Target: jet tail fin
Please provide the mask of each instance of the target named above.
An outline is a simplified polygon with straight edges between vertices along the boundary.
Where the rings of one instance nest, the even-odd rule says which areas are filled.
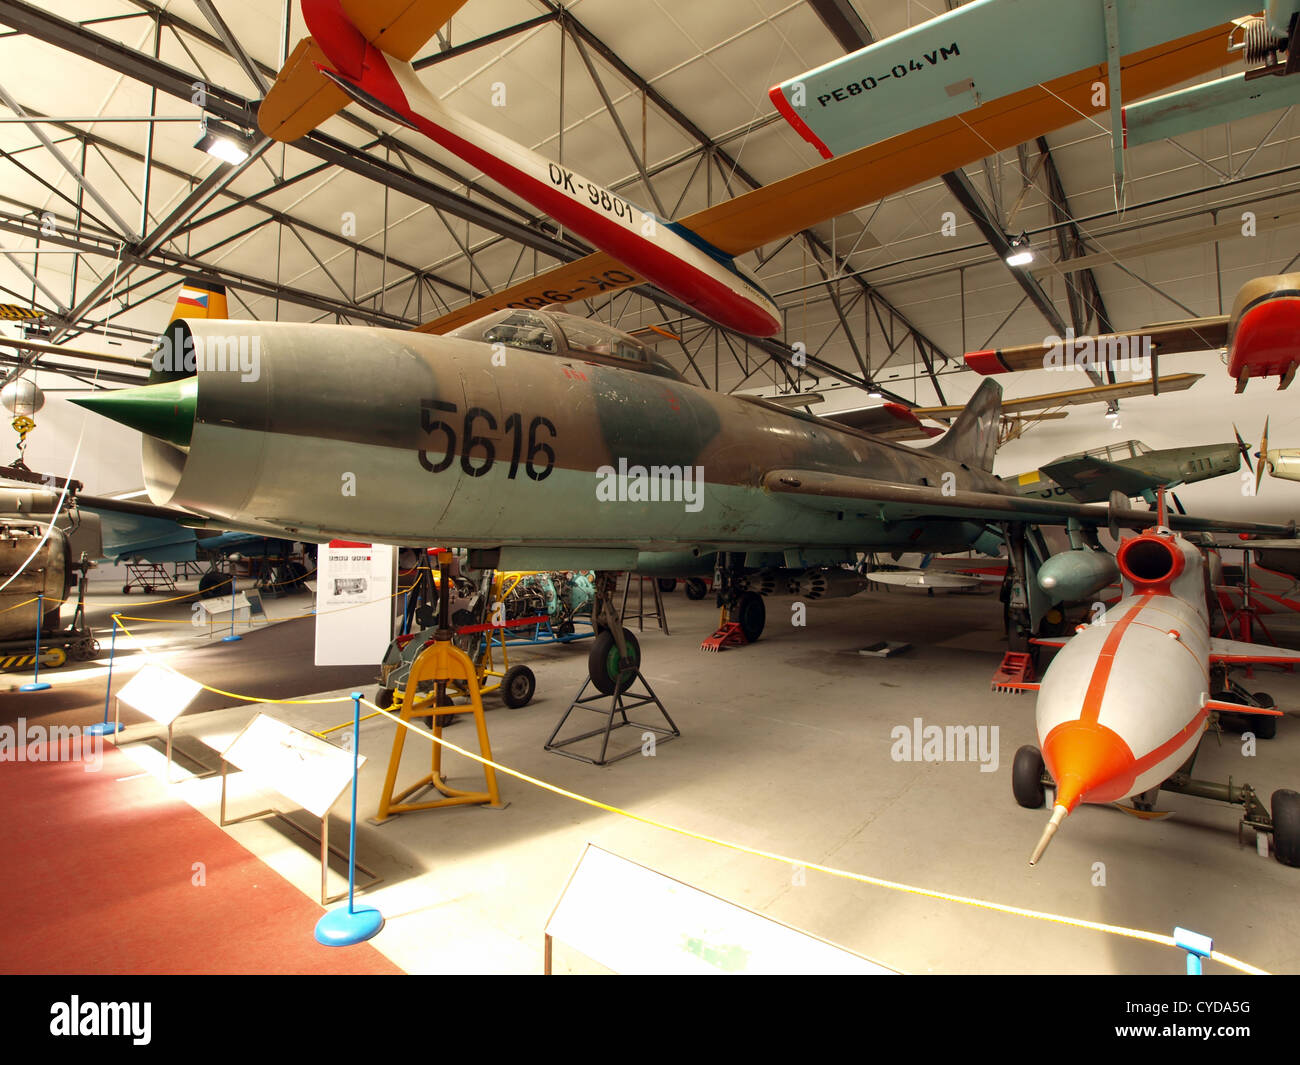
[[[186,277],[177,296],[170,320],[181,318],[188,319],[225,319],[229,317],[226,289],[224,284],[196,277]]]
[[[1000,383],[986,378],[948,431],[925,451],[975,469],[991,472],[999,441],[1002,389]]]

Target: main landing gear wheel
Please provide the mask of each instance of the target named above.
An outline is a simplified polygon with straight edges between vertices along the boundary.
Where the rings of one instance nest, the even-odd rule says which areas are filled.
[[[531,700],[535,691],[535,675],[528,666],[519,665],[510,668],[504,675],[500,684],[503,703],[510,708],[518,708],[527,705]]]
[[[1240,714],[1229,711],[1221,711],[1219,715],[1220,725],[1227,731],[1234,733],[1252,732],[1257,739],[1272,739],[1276,738],[1277,718],[1269,715]],[[1211,698],[1221,702],[1251,705],[1266,709],[1273,709],[1276,704],[1272,696],[1264,692],[1250,693],[1248,697],[1242,690],[1221,689],[1211,693]]]
[[[762,633],[765,625],[765,604],[761,595],[750,590],[741,594],[734,607],[732,619],[738,623],[747,642],[752,643],[758,640]]]
[[[676,590],[677,580],[674,578],[659,578],[657,582],[659,588],[662,593],[670,593]]]
[[[1029,809],[1041,809],[1045,803],[1045,791],[1043,783],[1044,762],[1040,751],[1032,745],[1026,745],[1019,748],[1014,756],[1012,776],[1013,794],[1018,804]]]
[[[706,596],[708,589],[707,584],[702,580],[698,578],[691,578],[686,580],[684,589],[686,596],[689,600],[696,601],[702,600]]]
[[[1286,788],[1274,792],[1271,798],[1271,816],[1273,824],[1273,837],[1275,856],[1280,863],[1294,867],[1300,866],[1300,793]]]
[[[626,660],[621,655],[611,630],[603,629],[596,637],[589,653],[588,666],[590,679],[598,691],[605,696],[614,694],[622,671],[626,666],[633,670],[639,667],[641,660],[639,645],[632,632],[624,627],[623,635],[627,652]],[[623,691],[631,683],[630,673],[622,684]]]
[[[230,580],[226,575],[216,571],[209,571],[201,576],[199,583],[199,593],[202,598],[213,598],[219,595],[222,587],[229,584]]]
[[[1264,715],[1250,715],[1254,733],[1258,739],[1272,739],[1276,737],[1277,721],[1276,717]],[[1267,709],[1275,709],[1276,703],[1272,696],[1264,692],[1254,692],[1253,697],[1257,707]]]

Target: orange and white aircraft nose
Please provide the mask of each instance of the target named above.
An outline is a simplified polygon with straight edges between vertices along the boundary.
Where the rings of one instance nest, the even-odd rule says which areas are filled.
[[[1128,794],[1136,775],[1136,760],[1127,743],[1114,730],[1087,720],[1070,720],[1061,723],[1050,732],[1043,742],[1043,758],[1057,786],[1052,816],[1031,856],[1029,865],[1036,865],[1062,822],[1082,801],[1105,802],[1121,798]]]
[[[1086,720],[1065,721],[1052,729],[1043,742],[1043,758],[1057,785],[1055,805],[1064,806],[1069,813],[1083,800],[1102,803],[1124,798],[1135,776],[1136,759],[1127,743],[1111,728]]]

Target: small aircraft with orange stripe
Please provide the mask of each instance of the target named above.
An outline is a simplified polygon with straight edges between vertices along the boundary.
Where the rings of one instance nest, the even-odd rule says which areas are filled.
[[[1225,681],[1228,666],[1256,663],[1300,664],[1300,651],[1211,637],[1205,556],[1200,548],[1169,528],[1162,494],[1155,526],[1122,541],[1114,557],[1122,578],[1123,597],[1092,624],[1080,625],[1071,638],[1037,638],[1036,644],[1061,647],[1040,682],[1012,686],[1037,691],[1036,724],[1041,747],[1022,746],[1013,763],[1013,792],[1018,803],[1030,809],[1044,806],[1046,786],[1055,788],[1052,815],[1029,860],[1036,865],[1063,821],[1083,803],[1106,804],[1132,799],[1138,815],[1150,814],[1159,791],[1187,794],[1243,806],[1242,825],[1272,836],[1275,857],[1285,865],[1300,866],[1300,793],[1285,788],[1273,792],[1268,809],[1250,785],[1196,780],[1191,775],[1201,737],[1215,726],[1220,714],[1251,715],[1256,738],[1271,738],[1281,713],[1266,696],[1245,701],[1246,693]]]

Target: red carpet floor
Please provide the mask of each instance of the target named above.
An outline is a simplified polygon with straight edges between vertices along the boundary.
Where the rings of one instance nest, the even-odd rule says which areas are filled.
[[[188,804],[168,796],[162,784],[108,744],[99,772],[87,772],[81,762],[0,762],[0,861],[5,883],[5,920],[0,923],[0,972],[11,974],[393,974],[401,971],[369,944],[340,948],[320,946],[313,938],[313,927],[324,910]],[[195,863],[203,863],[206,885],[195,886]]]

